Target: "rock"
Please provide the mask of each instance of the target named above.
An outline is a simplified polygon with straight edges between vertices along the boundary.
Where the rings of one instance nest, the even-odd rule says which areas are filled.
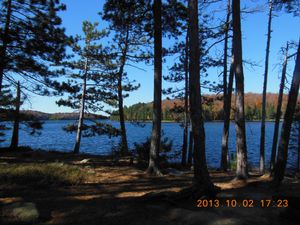
[[[91,159],[84,159],[80,161],[79,160],[79,164],[85,164],[91,161],[89,160]]]
[[[218,213],[211,211],[205,210],[201,211],[201,210],[196,211],[179,208],[175,208],[168,211],[168,215],[171,220],[178,221],[177,224],[191,225],[237,225],[242,224],[240,219],[234,218],[225,218],[222,216],[218,215]]]
[[[167,168],[165,171],[169,174],[177,176],[175,175],[178,175],[179,176],[183,174],[183,172],[175,169],[173,168]]]
[[[14,203],[3,206],[2,215],[2,219],[4,220],[0,222],[3,222],[3,224],[9,223],[22,224],[30,224],[35,222],[39,217],[39,213],[37,209],[35,204],[30,202],[24,202],[26,203],[17,202],[19,203]]]

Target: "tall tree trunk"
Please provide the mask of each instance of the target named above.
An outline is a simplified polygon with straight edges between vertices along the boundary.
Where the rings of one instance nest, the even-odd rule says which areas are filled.
[[[125,46],[123,50],[122,51],[121,64],[120,69],[118,73],[118,103],[119,113],[119,117],[121,132],[121,154],[123,155],[128,154],[129,151],[128,148],[127,136],[126,131],[124,113],[123,101],[122,84],[122,80],[124,71],[124,67],[126,62],[126,57],[128,49],[128,42],[129,32],[127,28],[127,30],[125,40]]]
[[[230,4],[230,0],[228,0],[227,8],[227,12],[225,26],[225,32],[224,49],[223,70],[223,98],[224,104],[223,102],[224,118],[224,123],[222,139],[221,159],[221,163],[220,166],[223,171],[227,171],[228,163],[228,141],[229,129],[230,119],[228,116],[228,112],[229,110],[229,115],[230,117],[230,113],[231,103],[228,98],[231,93],[229,93],[229,88],[227,84],[227,72],[228,42],[229,23],[230,15],[230,11],[231,7]]]
[[[190,60],[189,68],[190,72],[189,86],[190,108],[190,112],[192,125],[194,146],[194,186],[197,190],[201,190],[209,193],[214,192],[214,187],[209,175],[206,162],[205,147],[205,133],[202,115],[201,91],[200,88],[200,62],[199,35],[198,12],[198,0],[189,0],[188,8],[189,20],[189,25],[190,29],[189,32],[190,36],[189,40]]]
[[[150,150],[149,165],[147,171],[150,174],[157,175],[161,175],[158,166],[160,145],[161,139],[161,105],[162,83],[162,34],[161,11],[161,0],[154,0],[153,10],[154,18],[154,91],[153,114],[153,120],[151,140]]]
[[[189,140],[188,153],[187,166],[190,167],[192,166],[193,152],[193,138],[192,125],[190,121],[190,125]]]
[[[274,130],[273,139],[271,156],[270,165],[270,169],[271,175],[272,175],[274,168],[276,156],[276,152],[278,139],[279,126],[280,122],[280,118],[282,113],[281,111],[282,103],[284,88],[285,86],[286,74],[288,59],[288,53],[289,43],[287,43],[286,47],[284,63],[283,64],[282,73],[281,77],[280,88],[278,98],[277,108],[275,120]]]
[[[186,36],[185,56],[185,60],[184,64],[185,70],[185,84],[184,103],[184,124],[183,137],[182,156],[182,163],[181,161],[182,166],[186,166],[187,155],[187,151],[188,133],[188,107],[189,109],[188,104],[188,56],[189,52],[188,47],[189,43],[188,42],[188,30]]]
[[[265,62],[264,81],[263,85],[262,104],[262,114],[261,129],[260,148],[260,173],[263,174],[265,169],[265,129],[266,109],[266,103],[267,83],[268,76],[269,56],[270,49],[271,33],[272,13],[273,6],[272,8],[272,0],[270,0],[269,3],[269,8],[268,27],[267,39],[266,54]]]
[[[19,131],[20,113],[21,96],[20,89],[20,82],[18,82],[17,87],[17,94],[15,102],[15,116],[14,121],[13,132],[11,142],[10,149],[17,149],[18,147],[19,135]]]
[[[298,121],[298,147],[297,145],[298,149],[298,151],[297,154],[298,152],[297,157],[297,172],[299,172],[300,170],[300,121]]]
[[[121,132],[121,153],[122,155],[126,155],[129,151],[128,149],[128,145],[126,131],[124,113],[123,102],[122,85],[122,76],[123,72],[118,74],[118,100],[119,116]]]
[[[290,90],[289,92],[288,101],[285,114],[281,132],[281,135],[278,148],[278,154],[277,159],[274,170],[274,176],[273,181],[276,186],[280,185],[281,181],[283,180],[287,161],[288,150],[288,146],[289,144],[291,127],[297,102],[299,88],[300,78],[300,41],[299,41],[297,53],[297,57]]]
[[[225,24],[225,29],[224,46],[224,50],[223,67],[223,87],[224,105],[224,109],[226,106],[225,97],[227,94],[227,67],[228,49],[228,40],[229,28],[230,24],[229,23],[231,7],[230,4],[230,0],[228,0],[227,5],[227,12]]]
[[[1,95],[3,79],[4,74],[4,70],[6,66],[7,61],[6,57],[7,47],[9,40],[9,33],[10,25],[12,10],[12,0],[8,0],[7,3],[7,11],[5,24],[4,31],[2,38],[2,46],[0,54],[1,59],[0,60],[0,93]]]
[[[87,57],[85,63],[84,67],[83,84],[83,89],[81,98],[81,102],[79,118],[78,126],[77,130],[76,141],[75,146],[73,151],[75,154],[79,153],[81,140],[81,135],[83,127],[84,117],[85,107],[86,89],[87,76],[88,64],[88,59]]]
[[[237,160],[236,179],[247,179],[248,175],[247,158],[246,133],[245,125],[244,104],[244,79],[242,53],[241,25],[240,10],[240,0],[233,0],[232,4],[233,22],[233,36],[234,68],[236,84],[236,111],[235,115],[236,125],[236,138]]]
[[[230,122],[231,105],[232,93],[233,86],[234,72],[234,59],[233,50],[232,52],[232,56],[230,68],[229,79],[227,90],[227,94],[225,98],[225,103],[226,107],[224,109],[224,123],[222,141],[222,147],[221,164],[221,168],[223,171],[227,171],[228,167],[229,156],[228,147],[229,134]]]

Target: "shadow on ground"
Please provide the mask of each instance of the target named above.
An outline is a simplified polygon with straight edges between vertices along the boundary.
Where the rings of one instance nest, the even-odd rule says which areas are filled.
[[[87,224],[92,225],[97,224],[160,225],[171,224],[194,225],[205,224],[209,225],[242,224],[298,224],[300,212],[299,207],[300,188],[299,179],[287,178],[282,186],[277,189],[271,188],[268,177],[261,177],[254,173],[248,182],[232,181],[234,174],[211,171],[212,180],[218,186],[223,190],[218,194],[217,199],[224,202],[235,199],[240,204],[245,200],[254,200],[271,199],[275,201],[281,198],[288,198],[291,204],[289,207],[268,207],[262,208],[255,205],[251,207],[197,207],[197,199],[186,198],[182,199],[170,197],[163,194],[159,198],[145,197],[152,193],[157,196],[161,193],[175,193],[192,184],[192,175],[191,171],[180,171],[159,177],[150,177],[141,170],[133,166],[128,166],[129,162],[125,160],[116,162],[107,157],[84,155],[75,156],[70,154],[37,152],[28,152],[24,153],[1,153],[0,163],[8,165],[14,163],[40,163],[59,162],[78,166],[85,172],[88,178],[84,183],[77,185],[65,185],[42,187],[27,185],[19,185],[0,183],[1,224],[56,224]],[[17,217],[21,214],[28,219],[22,221]]]

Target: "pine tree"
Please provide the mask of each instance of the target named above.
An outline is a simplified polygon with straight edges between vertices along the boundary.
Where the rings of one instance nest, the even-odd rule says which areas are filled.
[[[289,13],[293,13],[294,16],[299,16],[300,14],[300,0],[274,0],[274,2],[273,2],[275,10],[280,10],[284,9],[285,11]]]
[[[210,179],[208,171],[206,162],[205,147],[205,133],[202,115],[201,88],[200,90],[200,66],[199,68],[200,60],[199,36],[198,13],[198,0],[189,0],[188,9],[189,21],[189,31],[190,39],[189,37],[190,60],[189,68],[190,72],[189,88],[190,90],[189,94],[190,100],[190,109],[192,126],[194,147],[193,151],[194,157],[194,186],[196,189],[196,194],[203,191],[211,195],[214,191],[214,186]]]
[[[161,173],[158,167],[159,153],[161,140],[161,106],[162,84],[162,21],[162,7],[161,0],[154,0],[153,6],[154,24],[154,89],[153,112],[153,119],[151,139],[149,163],[147,171],[148,173],[156,175],[160,175]]]
[[[65,5],[59,3],[59,0],[34,1],[28,0],[5,0],[1,3],[4,10],[0,15],[0,41],[1,45],[0,52],[1,61],[0,62],[0,92],[2,88],[3,80],[16,83],[18,80],[29,81],[27,82],[22,82],[23,88],[43,94],[48,93],[44,88],[49,78],[56,76],[55,71],[51,71],[50,65],[58,63],[65,57],[65,48],[69,40],[61,27],[61,20],[57,13],[65,9]]]
[[[261,129],[260,148],[260,173],[263,174],[265,169],[265,129],[266,109],[266,103],[267,83],[268,76],[269,58],[270,47],[271,37],[271,30],[272,20],[273,4],[272,0],[270,0],[269,3],[269,9],[268,24],[267,41],[266,54],[265,63],[264,80],[263,85],[262,104],[262,111],[261,116],[262,114]]]
[[[173,112],[183,114],[178,116],[181,120],[183,128],[182,160],[182,165],[185,165],[187,160],[187,152],[188,156],[192,155],[190,151],[188,153],[188,130],[190,121],[189,114],[188,94],[189,90],[188,84],[189,76],[188,66],[189,62],[188,56],[189,52],[188,44],[189,45],[187,17],[183,12],[180,18],[181,18],[183,27],[177,28],[182,30],[182,36],[184,36],[183,40],[176,40],[176,42],[167,52],[175,58],[179,58],[170,69],[170,73],[166,76],[164,76],[164,80],[176,84],[176,87],[164,90],[163,94],[170,96],[176,99],[181,99],[183,103],[182,106],[175,105]],[[208,68],[218,66],[219,62],[214,59],[210,55],[210,49],[218,42],[222,32],[214,28],[211,28],[212,18],[204,12],[200,16],[201,23],[199,26],[199,31],[200,43],[199,41],[201,55],[200,62],[201,77],[205,78],[207,75]],[[202,79],[202,86],[209,86],[209,88],[215,87],[207,80]],[[211,3],[203,3],[203,8],[204,8]],[[188,158],[189,164],[191,164],[191,157]],[[180,10],[184,10],[183,6]]]
[[[16,83],[18,84],[4,85],[2,90],[2,94],[0,98],[0,122],[13,121],[13,129],[10,147],[11,150],[15,150],[18,148],[19,136],[19,132],[21,125],[23,129],[31,135],[39,135],[42,133],[39,131],[43,129],[43,122],[34,116],[33,115],[29,115],[20,111],[20,108],[24,101],[26,101],[26,96],[22,95],[20,82]],[[3,124],[0,125],[0,130],[10,130],[10,127]],[[16,87],[16,94],[15,98],[13,91],[15,85]],[[6,133],[0,132],[0,137],[4,137]],[[1,139],[0,142],[6,141],[5,139]]]
[[[293,151],[297,154],[297,158],[295,168],[295,169],[298,173],[300,170],[300,106],[298,102],[297,104],[291,130],[291,136],[289,146],[289,150]]]
[[[242,61],[243,63],[242,56],[242,38],[241,29],[240,6],[240,0],[233,0],[232,4],[233,30],[233,44],[234,66],[234,71],[236,83],[236,110],[235,114],[236,128],[236,138],[237,160],[237,164],[236,175],[237,179],[246,179],[248,176],[247,154],[246,135],[245,123],[244,102],[244,77],[243,68]]]
[[[114,43],[111,47],[111,53],[115,53],[116,75],[118,99],[118,110],[121,132],[121,150],[122,154],[128,154],[128,147],[124,112],[123,99],[128,96],[128,93],[138,89],[140,85],[134,85],[134,81],[129,81],[128,78],[125,67],[129,65],[137,63],[141,61],[149,60],[149,55],[146,50],[147,46],[149,45],[149,41],[145,35],[144,29],[146,17],[148,15],[149,5],[145,0],[134,1],[132,0],[111,0],[106,2],[104,6],[103,19],[110,23],[109,29],[113,34],[113,38]]]
[[[9,85],[3,85],[2,92],[0,96],[0,139],[1,137],[0,142],[6,141],[5,140],[5,133],[4,131],[9,129],[7,125],[4,123],[3,122],[8,120],[10,119],[8,114],[12,112],[13,111],[13,107],[14,99],[13,94]]]
[[[116,66],[110,61],[112,56],[108,54],[106,48],[101,44],[101,40],[107,35],[107,32],[97,30],[98,23],[92,23],[85,21],[83,24],[83,30],[84,36],[82,37],[77,36],[76,41],[73,45],[72,48],[75,55],[74,60],[69,60],[64,62],[65,72],[64,72],[67,82],[58,83],[57,81],[52,81],[52,87],[55,87],[58,93],[64,93],[68,95],[68,99],[61,99],[56,103],[60,106],[67,106],[75,109],[79,109],[79,117],[78,124],[71,124],[64,128],[67,132],[74,132],[76,129],[76,140],[73,152],[77,154],[80,150],[81,136],[91,136],[97,134],[101,135],[106,134],[115,136],[119,134],[118,130],[107,124],[103,124],[94,119],[93,123],[88,125],[84,123],[85,115],[89,112],[108,112],[104,109],[105,105],[110,105],[114,106],[116,103],[116,94],[114,91],[116,86],[114,70]]]
[[[227,12],[224,30],[225,34],[224,41],[224,50],[223,71],[223,98],[224,104],[223,102],[224,116],[224,123],[222,139],[221,160],[220,167],[223,171],[227,171],[228,165],[228,144],[229,132],[230,120],[231,102],[233,83],[233,57],[232,55],[232,60],[230,68],[229,78],[229,82],[227,82],[227,76],[228,72],[227,69],[228,47],[229,33],[230,23],[231,7],[231,3],[230,5],[231,0],[228,0],[227,5]]]
[[[296,106],[298,96],[300,80],[300,42],[299,40],[298,46],[296,62],[290,89],[288,99],[288,101],[284,118],[282,126],[281,134],[278,147],[278,151],[277,160],[275,165],[274,172],[273,182],[275,186],[276,186],[280,185],[284,177],[284,175],[286,167],[288,151],[288,147],[290,138],[291,127]]]
[[[19,133],[20,117],[20,113],[21,97],[20,82],[18,82],[17,87],[17,94],[15,102],[15,116],[14,120],[13,131],[10,148],[12,149],[16,149],[18,147],[19,137]]]
[[[182,124],[183,128],[183,134],[182,155],[181,164],[186,167],[187,159],[188,136],[189,122],[189,112],[188,95],[189,91],[188,82],[189,78],[188,63],[189,59],[188,39],[189,41],[188,35],[188,31],[186,31],[185,41],[180,42],[174,46],[170,52],[179,54],[179,62],[175,62],[173,66],[170,69],[170,75],[162,77],[167,81],[174,83],[180,83],[184,82],[183,87],[170,88],[162,92],[166,95],[171,95],[175,99],[180,99],[184,104],[181,106],[174,105],[174,108],[171,110],[175,113],[180,115],[177,116],[182,119],[176,121],[183,123]],[[187,25],[186,28],[187,30]]]
[[[276,152],[278,139],[279,128],[280,120],[282,113],[282,109],[281,111],[282,105],[283,93],[285,85],[286,78],[286,74],[288,59],[288,55],[289,43],[287,43],[285,51],[285,58],[283,64],[281,78],[280,87],[278,97],[277,107],[275,119],[274,130],[273,138],[271,155],[270,164],[270,170],[272,174],[272,172],[274,168],[276,156]]]

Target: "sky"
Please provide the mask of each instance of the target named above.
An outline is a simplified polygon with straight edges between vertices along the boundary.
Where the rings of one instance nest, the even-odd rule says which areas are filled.
[[[263,86],[264,63],[266,44],[266,40],[268,13],[267,5],[263,12],[257,12],[253,14],[244,13],[242,16],[242,31],[243,59],[253,62],[259,65],[253,68],[247,64],[244,66],[245,84],[245,92],[250,92],[261,93]],[[272,22],[272,34],[269,65],[268,92],[278,92],[279,86],[280,65],[282,57],[279,53],[281,48],[285,46],[287,41],[293,40],[298,42],[300,35],[300,18],[283,12],[276,12]],[[86,20],[93,22],[99,22],[99,29],[109,26],[106,22],[101,21],[101,17],[98,14],[102,9],[105,0],[62,0],[62,3],[67,4],[67,10],[60,13],[62,20],[62,24],[66,29],[66,34],[71,35],[82,34],[82,22]],[[137,91],[130,93],[129,97],[125,99],[124,104],[128,106],[140,102],[151,102],[153,98],[153,66],[139,65],[144,70],[141,70],[127,66],[125,70],[131,80],[136,80],[141,86]],[[31,95],[30,101],[23,105],[23,109],[36,110],[49,113],[60,112],[71,112],[75,110],[65,107],[58,107],[55,102],[60,98],[52,97],[44,97]],[[241,6],[247,6],[254,7],[268,1],[248,0],[241,0]],[[222,69],[209,70],[209,79],[213,81],[217,81],[221,79],[216,76]],[[167,63],[163,64],[163,75],[168,75],[168,69],[172,64],[172,60],[167,60]],[[293,72],[293,61],[291,61],[288,72],[291,76]],[[164,81],[163,89],[172,85]],[[163,45],[169,44],[168,40],[163,39]],[[219,45],[219,50],[222,50],[222,45]],[[204,89],[202,93],[208,93]],[[212,54],[218,54],[213,52]]]

